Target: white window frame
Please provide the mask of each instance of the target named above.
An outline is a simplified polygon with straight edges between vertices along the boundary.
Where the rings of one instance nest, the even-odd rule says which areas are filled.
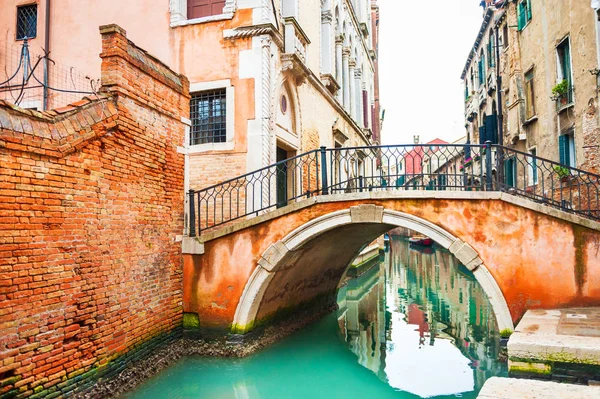
[[[226,0],[222,14],[214,15],[200,18],[190,19],[187,18],[187,0],[169,0],[170,2],[169,6],[170,12],[170,25],[172,28],[182,26],[211,22],[215,21],[228,20],[232,19],[237,9],[237,0]]]
[[[186,135],[186,146],[188,149],[189,154],[199,153],[211,151],[230,151],[234,149],[235,117],[235,91],[229,79],[215,81],[194,83],[190,84],[190,94],[198,93],[209,90],[222,89],[226,89],[226,141],[222,143],[209,143],[193,145],[190,145],[191,139],[191,132]]]

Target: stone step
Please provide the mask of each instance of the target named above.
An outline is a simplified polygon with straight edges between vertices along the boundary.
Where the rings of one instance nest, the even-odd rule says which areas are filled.
[[[585,384],[600,379],[600,308],[569,308],[557,310],[531,310],[526,313],[508,342],[509,371],[510,377],[519,376],[556,380],[566,382],[576,382]]]
[[[478,399],[591,399],[600,398],[600,387],[580,385],[543,381],[523,379],[505,378],[494,377],[487,380],[478,396]]]

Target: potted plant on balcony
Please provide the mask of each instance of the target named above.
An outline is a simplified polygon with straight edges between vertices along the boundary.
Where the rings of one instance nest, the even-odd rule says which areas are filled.
[[[551,99],[554,101],[560,101],[561,105],[566,105],[568,100],[569,83],[567,80],[563,80],[555,86],[552,90],[552,95]]]
[[[473,161],[473,158],[471,157],[465,159],[463,165],[462,164],[463,168],[463,169],[471,165],[472,165]]]
[[[555,173],[560,177],[561,182],[565,182],[569,181],[572,176],[570,170],[566,167],[559,165],[555,165],[553,169],[554,169]]]

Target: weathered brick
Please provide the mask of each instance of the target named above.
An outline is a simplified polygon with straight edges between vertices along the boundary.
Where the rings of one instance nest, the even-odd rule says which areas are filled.
[[[184,144],[185,127],[180,116],[189,114],[188,80],[168,70],[163,64],[139,50],[117,30],[105,33],[103,43],[103,79],[119,85],[104,88],[111,93],[73,104],[57,113],[44,113],[44,118],[0,104],[0,114],[4,128],[0,130],[0,207],[2,214],[0,221],[0,330],[0,374],[9,371],[18,377],[18,396],[57,397],[92,382],[98,375],[97,365],[106,364],[106,376],[122,367],[133,355],[113,363],[108,361],[155,337],[176,329],[181,318],[181,306],[165,306],[166,300],[181,303],[181,252],[173,238],[183,230],[184,159],[175,149]],[[234,174],[244,170],[241,156]],[[133,60],[131,50],[138,54]],[[5,120],[12,130],[6,130]]]

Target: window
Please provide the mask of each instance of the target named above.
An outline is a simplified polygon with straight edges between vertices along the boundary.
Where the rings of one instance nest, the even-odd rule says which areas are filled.
[[[16,39],[18,40],[35,38],[37,34],[37,4],[17,7],[17,27]]]
[[[222,143],[226,141],[226,89],[215,89],[193,94],[192,95],[190,106],[191,110],[191,120],[192,124],[191,129],[190,145],[196,145],[210,143]]]
[[[525,28],[528,23],[532,19],[531,0],[521,0],[518,7],[518,28],[520,32]]]
[[[486,81],[485,59],[485,55],[482,49],[480,56],[479,65],[479,85],[480,87],[485,85]]]
[[[537,154],[537,150],[535,149],[531,149],[529,153],[533,156],[529,158],[528,159],[529,172],[530,180],[530,185],[534,185],[538,184],[538,179],[537,160],[536,158]]]
[[[535,116],[534,91],[534,72],[533,68],[525,73],[525,89],[526,111],[526,118],[530,119]]]
[[[572,104],[573,100],[572,71],[570,43],[569,37],[568,37],[560,43],[557,47],[557,84],[567,80],[567,88],[566,99],[568,104]]]
[[[515,186],[516,178],[516,163],[514,158],[509,158],[504,161],[504,174],[505,185],[509,187],[513,187]]]
[[[187,18],[192,19],[201,18],[210,16],[223,14],[223,12],[225,5],[225,0],[187,0]]]
[[[508,24],[504,24],[503,29],[503,45],[504,49],[508,48],[509,44],[509,35]]]
[[[564,134],[559,136],[559,162],[564,165],[572,167],[576,167],[575,157],[575,146],[574,133],[572,130],[566,134]]]
[[[492,68],[495,67],[495,54],[494,50],[495,46],[495,36],[491,35],[487,46],[488,66],[488,68]]]

